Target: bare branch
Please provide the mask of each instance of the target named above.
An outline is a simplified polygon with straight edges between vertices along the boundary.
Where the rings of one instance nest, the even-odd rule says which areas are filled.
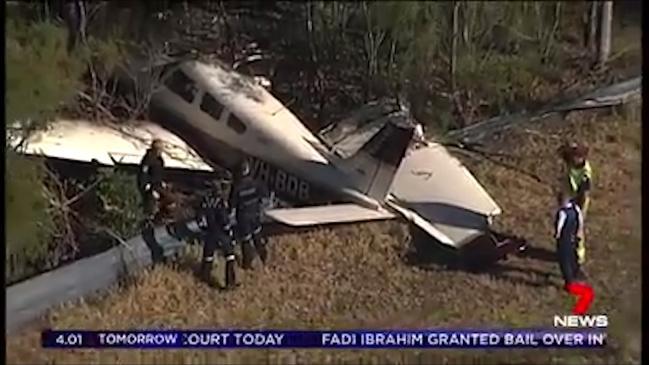
[[[73,254],[79,251],[77,243],[75,239],[74,231],[70,222],[70,214],[74,212],[64,202],[66,198],[67,183],[61,181],[57,175],[45,166],[45,171],[48,177],[48,181],[50,181],[55,185],[56,191],[52,191],[44,185],[43,193],[48,200],[51,206],[47,210],[54,215],[54,220],[59,222],[55,225],[55,229],[53,236],[63,239],[64,247],[57,246],[54,250],[55,254],[53,260],[57,261],[60,259],[61,251],[65,251],[67,248],[72,249]]]
[[[89,95],[83,91],[79,91],[78,96],[91,103],[96,108],[103,112],[107,117],[113,121],[118,121],[119,119],[112,114],[108,109],[101,104],[101,102],[94,99]]]
[[[524,128],[526,129],[521,129],[525,132],[529,134],[536,135],[545,138],[549,138],[557,140],[561,140],[561,137],[555,134],[552,134],[542,133],[538,131]]]
[[[69,199],[65,201],[62,205],[64,207],[70,206],[72,204],[82,197],[90,191],[106,178],[100,178],[87,187],[80,193]]]
[[[493,157],[494,153],[487,152],[478,150],[473,148],[461,147],[450,145],[448,146],[453,147],[459,148],[459,149],[473,154],[492,163],[500,166],[517,172],[525,176],[527,176],[544,186],[552,190],[552,184],[551,184],[544,180],[534,173],[530,172],[519,167],[513,164],[508,163],[499,160]]]

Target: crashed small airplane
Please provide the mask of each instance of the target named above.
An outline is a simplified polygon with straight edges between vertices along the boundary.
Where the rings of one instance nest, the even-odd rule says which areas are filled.
[[[156,123],[142,122],[119,126],[103,123],[63,120],[56,122],[47,130],[36,133],[26,142],[22,153],[108,165],[138,164],[152,138],[162,139],[168,146],[164,159],[167,167],[196,171],[213,171],[220,168],[233,169],[244,159],[250,159],[254,176],[264,181],[282,201],[291,203],[290,207],[272,208],[266,211],[267,217],[284,225],[295,227],[404,218],[442,244],[458,249],[487,245],[496,250],[504,250],[511,242],[490,231],[491,219],[501,213],[500,208],[464,166],[441,145],[430,141],[414,147],[413,132],[417,125],[406,108],[397,103],[390,105],[375,103],[339,123],[334,123],[315,134],[255,79],[241,74],[217,61],[207,62],[192,60],[165,65],[160,85],[150,99],[150,117]]]

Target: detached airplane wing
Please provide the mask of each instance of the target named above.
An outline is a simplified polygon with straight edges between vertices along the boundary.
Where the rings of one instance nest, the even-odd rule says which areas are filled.
[[[431,142],[428,146],[413,150],[404,159],[394,179],[387,202],[389,206],[399,212],[416,225],[443,243],[458,248],[488,232],[491,217],[501,214],[501,209],[466,168],[441,145]]]
[[[165,145],[165,152],[163,158],[166,167],[181,169],[209,171],[213,170],[196,152],[181,139],[174,134],[156,124],[145,121],[134,122],[124,126],[108,123],[93,122],[84,120],[58,120],[51,123],[47,129],[36,132],[28,138],[24,146],[20,152],[30,155],[42,155],[50,157],[85,162],[96,161],[101,164],[107,165],[124,164],[139,164],[141,159],[153,139],[161,139]]]

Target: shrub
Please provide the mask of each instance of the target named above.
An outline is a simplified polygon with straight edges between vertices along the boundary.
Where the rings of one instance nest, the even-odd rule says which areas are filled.
[[[28,123],[27,128],[42,126],[63,103],[72,99],[80,85],[80,79],[85,69],[83,65],[83,59],[69,56],[66,49],[66,31],[62,28],[48,22],[29,23],[8,19],[7,23],[6,64],[7,83],[5,100],[6,104],[6,123],[12,123],[17,120]]]
[[[19,130],[28,131],[34,128],[43,127],[61,105],[73,97],[83,70],[81,61],[68,55],[66,49],[66,35],[65,30],[49,22],[28,22],[7,18],[6,68],[7,80],[5,101],[6,105],[5,114],[6,125],[14,126],[14,122],[20,121]],[[44,165],[39,161],[21,156],[7,149],[6,162],[7,168],[5,192],[7,237],[6,246],[6,265],[5,276],[8,281],[14,281],[41,269],[47,259],[54,225],[49,202],[43,191]]]
[[[74,106],[75,96],[84,86],[83,77],[91,64],[98,77],[105,78],[123,56],[121,44],[112,40],[100,41],[89,37],[87,45],[79,47],[72,54],[67,51],[67,30],[49,21],[33,21],[14,11],[7,19],[6,69],[7,74],[5,127],[25,137],[33,130],[46,127],[47,123],[67,107]],[[7,171],[5,194],[7,235],[5,278],[11,282],[58,265],[72,244],[77,250],[76,234],[68,228],[62,241],[60,232],[65,213],[52,204],[46,194],[44,166],[41,162],[10,151],[6,157]],[[138,205],[138,197],[129,191],[127,177],[117,173],[99,186],[103,200],[111,210],[101,211],[102,223],[114,230],[119,234],[129,235],[137,224],[137,214],[128,208]]]
[[[97,195],[102,205],[98,218],[103,225],[113,230],[123,238],[128,238],[132,236],[137,232],[144,217],[143,213],[140,207],[140,198],[136,183],[136,179],[134,175],[121,171],[108,168],[104,169],[100,169],[98,177],[103,180],[97,185]]]
[[[20,277],[31,274],[48,253],[48,245],[53,226],[52,216],[48,209],[49,203],[45,197],[41,181],[43,177],[43,165],[38,161],[34,161],[7,150],[6,161],[5,195],[6,207],[6,216],[5,221],[7,229],[5,246],[6,254],[5,277],[7,281],[12,281]]]

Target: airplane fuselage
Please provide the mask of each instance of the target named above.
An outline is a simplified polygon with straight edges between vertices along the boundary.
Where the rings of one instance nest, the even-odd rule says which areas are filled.
[[[251,158],[251,172],[254,177],[264,182],[268,188],[283,195],[284,197],[296,202],[306,203],[312,201],[311,192],[311,184],[290,173],[276,167],[262,160],[255,158]]]
[[[349,175],[333,165],[327,149],[292,113],[260,86],[252,83],[242,76],[196,62],[188,62],[181,65],[163,79],[163,84],[152,97],[151,104],[153,119],[164,127],[173,131],[194,146],[204,158],[214,164],[231,170],[236,168],[244,158],[251,158],[253,174],[262,180],[282,198],[298,204],[330,202],[334,196],[341,200],[351,200],[365,206],[378,207],[379,203],[354,189]]]

